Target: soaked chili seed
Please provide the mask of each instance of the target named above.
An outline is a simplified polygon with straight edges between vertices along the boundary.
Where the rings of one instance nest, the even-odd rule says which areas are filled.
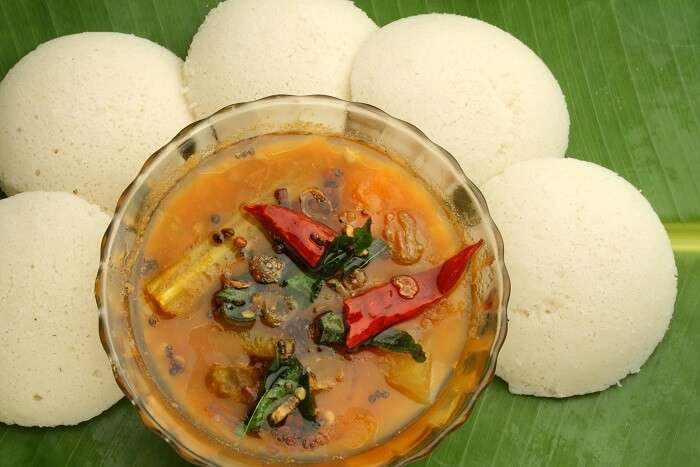
[[[402,275],[392,278],[391,282],[398,291],[399,295],[403,298],[408,299],[413,299],[420,289],[416,281],[412,276]]]

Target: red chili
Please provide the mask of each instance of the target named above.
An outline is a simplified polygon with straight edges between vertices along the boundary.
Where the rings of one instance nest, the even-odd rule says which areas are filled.
[[[316,221],[303,213],[282,206],[274,205],[259,204],[243,206],[245,210],[256,218],[268,231],[301,257],[310,267],[315,267],[323,255],[327,246],[336,237],[336,232],[329,227]]]
[[[461,277],[474,253],[483,245],[483,239],[476,243],[466,247],[439,266],[412,276],[418,285],[418,291],[413,298],[404,298],[400,296],[397,288],[391,282],[371,289],[364,293],[344,300],[343,305],[343,312],[349,328],[346,339],[347,348],[353,348],[391,326],[395,324],[417,316],[429,306],[450,292],[455,286]]]

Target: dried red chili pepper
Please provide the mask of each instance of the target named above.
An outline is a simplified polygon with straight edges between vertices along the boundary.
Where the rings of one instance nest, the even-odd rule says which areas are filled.
[[[282,206],[274,205],[259,204],[243,206],[245,210],[256,218],[270,233],[281,241],[287,247],[298,254],[310,267],[315,267],[323,255],[327,246],[336,237],[336,232],[329,227],[314,220],[305,214]]]
[[[346,344],[347,348],[353,348],[391,326],[414,317],[421,313],[426,308],[451,291],[460,279],[474,253],[483,245],[483,239],[476,243],[466,247],[439,266],[412,276],[418,287],[417,293],[411,298],[404,298],[400,295],[396,285],[389,283],[375,287],[362,294],[347,298],[343,302],[343,313],[348,326]]]

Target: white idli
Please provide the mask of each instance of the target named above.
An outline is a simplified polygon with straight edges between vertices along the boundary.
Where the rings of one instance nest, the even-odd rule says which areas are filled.
[[[186,96],[196,116],[202,118],[229,104],[258,99],[273,94],[324,94],[346,99],[350,96],[350,74],[355,53],[363,42],[377,27],[365,13],[348,0],[227,0],[211,10],[193,38],[185,64]]]
[[[538,56],[516,38],[496,27],[475,19],[449,14],[431,14],[405,18],[389,24],[372,35],[357,54],[352,73],[352,100],[374,105],[397,117],[415,124],[437,143],[443,146],[456,157],[470,179],[479,185],[515,162],[534,158],[563,157],[568,144],[569,118],[563,94],[555,78]]]
[[[145,39],[126,34],[106,32],[90,32],[61,37],[42,44],[19,61],[0,84],[0,185],[9,195],[30,190],[71,191],[94,203],[111,210],[125,187],[136,175],[146,159],[192,120],[182,93],[181,60],[164,48]]]
[[[0,201],[0,257],[0,397],[0,422],[28,426],[72,425],[94,417],[115,403],[122,395],[114,380],[108,359],[100,343],[98,328],[98,313],[93,293],[95,277],[99,263],[100,240],[110,219],[99,208],[72,194],[64,193],[27,192]]]
[[[537,159],[516,164],[486,183],[483,191],[492,215],[503,236],[506,263],[513,286],[508,309],[509,321],[508,335],[498,358],[497,374],[506,381],[512,393],[564,397],[604,390],[629,374],[638,372],[665,334],[674,309],[677,271],[670,243],[662,224],[647,200],[628,182],[609,170],[591,163],[572,159]]]

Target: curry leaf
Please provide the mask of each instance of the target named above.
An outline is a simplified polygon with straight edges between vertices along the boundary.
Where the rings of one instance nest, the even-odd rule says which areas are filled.
[[[278,349],[275,359],[271,362],[266,375],[264,384],[261,388],[257,403],[251,412],[242,431],[245,434],[259,430],[263,425],[269,414],[281,403],[285,396],[293,394],[300,383],[300,379],[305,372],[299,360],[295,356],[282,357]]]
[[[318,296],[323,286],[323,279],[319,278],[318,277],[313,284],[311,289],[310,300],[312,303]]]
[[[372,220],[370,217],[366,222],[363,227],[354,230],[353,239],[353,247],[356,253],[359,253],[365,249],[369,248],[372,243],[373,239],[371,231]]]
[[[305,389],[305,397],[299,404],[298,409],[303,417],[308,420],[315,421],[317,409],[316,406],[315,398],[311,390],[310,379],[308,372],[304,371],[299,380],[299,385]]]
[[[324,345],[339,345],[344,343],[346,330],[342,315],[339,313],[331,312],[327,312],[317,318],[314,323],[316,343]]]
[[[299,272],[287,278],[287,291],[298,299],[307,302],[313,302],[318,294],[316,289],[319,279],[312,275],[304,272]]]
[[[368,256],[355,256],[345,263],[343,267],[342,273],[344,276],[353,272],[354,270],[364,268],[372,261],[387,251],[388,251],[388,245],[382,239],[374,239],[368,249]]]
[[[361,345],[364,347],[377,347],[396,352],[409,353],[415,361],[420,363],[425,362],[426,356],[421,345],[417,343],[409,333],[403,330],[396,328],[389,328],[375,336]]]
[[[426,360],[426,356],[420,344],[416,342],[412,336],[407,332],[398,328],[389,328],[360,344],[360,348],[381,348],[389,351],[396,352],[408,353],[416,362],[421,363]],[[317,344],[326,345],[344,345],[346,333],[346,327],[342,314],[335,312],[326,312],[318,317],[314,322],[314,339]]]
[[[312,270],[306,270],[292,276],[287,280],[290,291],[312,302],[317,298],[323,286],[324,281],[334,277],[348,275],[356,269],[365,267],[373,260],[387,250],[385,242],[379,239],[373,240],[371,232],[371,217],[362,227],[355,230],[353,237],[343,234],[337,235],[327,248],[318,266]],[[366,250],[365,254],[361,255]]]
[[[322,258],[319,266],[317,266],[316,271],[319,276],[325,279],[334,276],[342,267],[345,262],[354,255],[349,250],[353,243],[353,238],[343,234],[336,237],[327,248],[326,252]]]
[[[386,249],[385,243],[380,240],[373,240],[371,229],[372,221],[370,217],[362,227],[354,230],[352,237],[345,234],[338,235],[331,243],[328,247],[319,265],[314,271],[318,277],[324,280],[331,278],[338,275],[346,275],[358,268],[364,267]]]
[[[230,303],[239,306],[243,305],[248,299],[250,295],[250,290],[246,289],[237,289],[229,287],[225,287],[218,292],[215,296],[216,301],[220,304],[225,303]]]
[[[248,309],[237,306],[229,302],[224,302],[218,307],[217,312],[227,320],[234,324],[243,325],[248,325],[254,323],[257,316],[255,313]]]
[[[244,435],[250,432],[259,430],[264,423],[266,418],[274,409],[277,404],[281,402],[282,398],[290,393],[283,383],[269,388],[258,401],[254,409],[251,413],[244,427],[243,431]]]

